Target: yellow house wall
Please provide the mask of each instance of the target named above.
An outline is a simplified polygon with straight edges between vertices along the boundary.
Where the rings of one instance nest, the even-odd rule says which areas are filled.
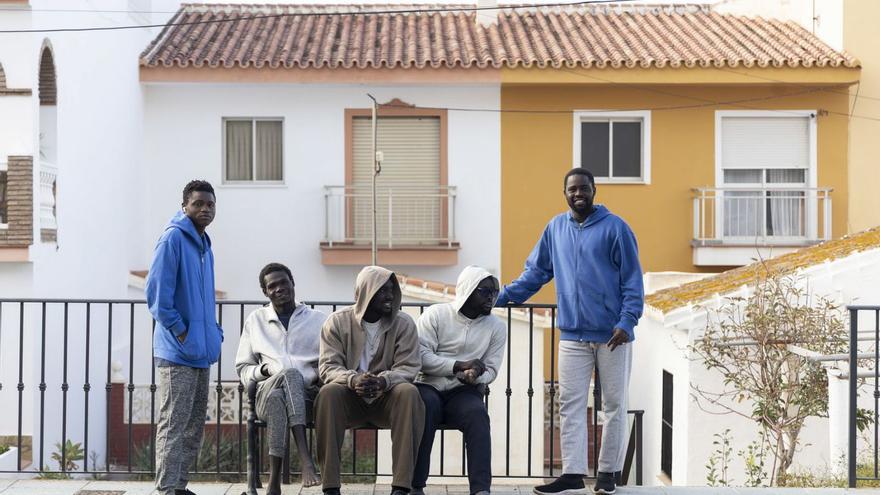
[[[520,275],[525,260],[549,219],[567,209],[562,192],[562,179],[573,160],[573,116],[567,111],[590,109],[628,110],[651,109],[651,179],[650,185],[598,184],[597,201],[625,219],[635,231],[639,242],[642,266],[644,271],[707,271],[692,264],[693,213],[691,187],[715,186],[715,110],[769,109],[826,110],[846,112],[848,99],[843,86],[831,91],[806,92],[805,87],[660,85],[644,86],[502,84],[501,103],[503,109],[542,110],[565,110],[555,114],[503,113],[501,117],[502,189],[502,277],[505,284]],[[817,132],[818,187],[833,187],[833,234],[836,238],[847,231],[848,190],[847,163],[847,117],[831,114],[818,116]],[[667,110],[657,108],[700,104],[700,100],[723,101],[762,98],[771,98],[746,104],[749,108],[726,105]],[[554,302],[552,287],[546,287],[533,301]],[[791,93],[800,95],[773,98]]]
[[[877,187],[880,182],[880,121],[855,118],[850,122],[849,203],[849,232],[856,232],[880,225],[880,196],[877,192]],[[877,23],[880,19],[880,0],[847,0],[844,5],[844,48],[861,61],[862,68],[858,92],[868,97],[851,100],[850,105],[854,106],[855,114],[880,118],[880,41],[877,34]],[[849,92],[857,93],[854,85]]]

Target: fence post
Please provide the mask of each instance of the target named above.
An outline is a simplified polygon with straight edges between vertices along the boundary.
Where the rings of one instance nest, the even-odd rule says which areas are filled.
[[[857,467],[857,461],[856,457],[857,453],[856,444],[857,432],[856,421],[857,399],[857,382],[858,364],[857,360],[858,350],[858,310],[850,308],[850,346],[849,369],[849,434],[848,457],[848,485],[851,489],[856,487]]]

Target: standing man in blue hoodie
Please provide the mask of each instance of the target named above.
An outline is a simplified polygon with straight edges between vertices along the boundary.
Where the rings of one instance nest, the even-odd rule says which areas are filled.
[[[573,168],[564,177],[564,192],[570,211],[556,216],[550,221],[526,262],[524,273],[500,292],[496,305],[524,302],[555,277],[558,308],[557,323],[561,331],[559,350],[560,420],[563,474],[551,483],[536,487],[533,492],[539,495],[577,494],[586,492],[583,478],[587,471],[587,415],[588,391],[594,368],[598,369],[605,417],[594,494],[613,494],[625,457],[627,398],[635,327],[643,311],[644,291],[636,238],[626,222],[601,205],[594,205],[596,187],[592,173],[583,168]]]
[[[160,409],[156,432],[157,490],[161,495],[194,495],[187,487],[189,470],[193,467],[202,439],[207,408],[210,368],[218,359],[224,333],[216,321],[213,258],[210,239],[205,231],[214,218],[216,209],[214,189],[207,181],[193,180],[184,187],[182,209],[171,220],[157,243],[146,284],[146,296],[149,309],[156,322],[154,332],[154,362],[158,368]]]

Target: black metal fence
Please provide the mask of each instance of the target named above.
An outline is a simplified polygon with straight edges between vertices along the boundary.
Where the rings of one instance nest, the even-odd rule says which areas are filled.
[[[11,465],[4,465],[0,453],[0,473],[22,472],[103,474],[124,477],[152,475],[155,468],[156,374],[151,351],[153,321],[143,300],[0,299],[0,411],[0,444],[15,448]],[[497,403],[490,410],[494,438],[503,431],[505,450],[494,454],[493,476],[501,478],[542,478],[559,474],[556,368],[555,305],[529,304],[506,308],[508,342],[504,376],[491,385],[486,404],[502,401],[503,416],[499,417]],[[206,438],[195,473],[243,479],[246,474],[246,394],[233,369],[234,356],[247,314],[265,303],[256,301],[218,301],[217,318],[226,333],[218,363],[212,367],[213,394],[206,423]],[[372,438],[370,453],[354,434],[349,439],[351,451],[346,476],[389,475],[378,468],[378,434]],[[642,485],[643,411],[629,411],[632,423],[623,477]],[[601,398],[597,375],[591,419],[590,445],[593,471],[599,450]],[[463,447],[460,470],[444,462],[448,440],[446,432],[439,433],[440,464],[432,467],[432,476],[466,477]],[[349,303],[318,300],[304,304],[329,312]],[[423,312],[429,303],[403,303],[409,311]],[[534,449],[543,445],[536,464]],[[547,352],[546,345],[553,345],[553,352]],[[364,454],[373,459],[363,462]]]
[[[880,361],[880,306],[847,306],[850,316],[849,394],[848,423],[848,485],[854,489],[859,481],[880,481],[880,458],[878,450],[880,446],[880,426],[877,421],[880,410]],[[859,454],[859,427],[863,427],[870,423],[872,436],[867,449],[870,453],[870,460],[864,463]],[[870,419],[862,415],[866,410],[859,406],[859,389],[864,381],[873,387],[871,397],[872,409],[866,409],[870,414]],[[865,344],[860,350],[860,342]]]

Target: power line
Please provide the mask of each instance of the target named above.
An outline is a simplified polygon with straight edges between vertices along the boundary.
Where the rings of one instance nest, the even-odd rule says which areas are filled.
[[[782,98],[801,95],[818,91],[816,87],[807,90],[783,94],[724,101],[718,101],[706,100],[700,103],[685,105],[674,105],[637,108],[616,108],[581,110],[566,109],[513,109],[462,107],[453,107],[394,105],[380,104],[380,107],[391,108],[413,108],[427,110],[443,110],[461,112],[509,113],[518,114],[571,114],[575,112],[580,113],[603,113],[611,111],[665,111],[722,106],[734,106],[738,104]],[[792,110],[776,110],[776,111],[792,113]],[[773,111],[772,109],[759,109]]]
[[[791,82],[759,75],[740,72],[735,70],[722,67],[714,67],[716,69],[743,76],[750,77],[771,82],[775,82],[796,85],[806,85],[810,83]],[[875,100],[880,101],[880,97],[863,95],[857,93],[855,94],[848,91],[837,91],[827,88],[822,91],[826,92],[850,96],[850,97],[854,97],[858,95],[858,98],[862,98],[870,100]]]
[[[260,14],[243,17],[199,20],[195,21],[172,22],[161,24],[154,24],[86,27],[76,28],[28,29],[6,30],[0,30],[0,34],[44,33],[65,32],[116,31],[120,30],[162,28],[177,26],[181,26],[222,23],[286,17],[349,16],[389,15],[404,14],[463,12],[471,12],[526,9],[554,7],[566,7],[581,6],[593,4],[607,4],[631,2],[635,0],[582,0],[574,2],[535,4],[507,5],[483,7],[436,7],[421,9],[397,9],[366,11],[332,12],[288,12],[268,14]]]

